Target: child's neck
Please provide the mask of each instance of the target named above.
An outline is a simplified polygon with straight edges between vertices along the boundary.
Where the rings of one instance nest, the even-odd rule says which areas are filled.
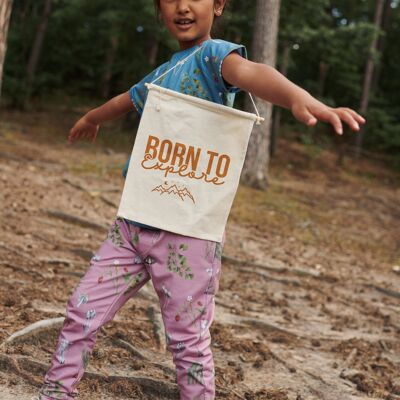
[[[187,41],[179,41],[179,45],[181,50],[185,50],[194,46],[199,45],[205,41],[211,39],[211,38],[210,34],[209,34],[199,38]]]

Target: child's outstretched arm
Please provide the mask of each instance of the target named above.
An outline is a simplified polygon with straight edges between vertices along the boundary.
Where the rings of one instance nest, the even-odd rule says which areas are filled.
[[[71,130],[68,139],[68,144],[72,144],[74,140],[77,140],[85,137],[94,141],[97,135],[100,125],[104,122],[112,120],[125,114],[130,111],[135,110],[135,108],[129,96],[128,91],[113,98],[104,104],[90,111],[77,121]]]
[[[346,122],[354,131],[360,130],[359,123],[363,124],[366,122],[364,118],[353,110],[346,107],[332,108],[317,100],[306,91],[293,83],[275,69],[265,64],[252,62],[235,53],[232,53],[225,57],[222,66],[222,76],[230,84],[252,93],[254,95],[279,106],[290,109],[295,118],[309,126],[316,124],[318,120],[324,121],[332,124],[338,134],[343,134],[342,121]]]

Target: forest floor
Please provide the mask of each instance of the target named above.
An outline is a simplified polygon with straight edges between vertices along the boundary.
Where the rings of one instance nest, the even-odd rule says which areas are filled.
[[[400,399],[400,175],[379,163],[361,159],[358,163],[347,157],[339,168],[334,153],[325,150],[311,154],[297,142],[280,139],[278,150],[270,165],[270,186],[266,192],[240,186],[228,221],[226,243],[223,251],[221,283],[216,299],[217,309],[211,330],[216,371],[217,399],[291,399],[295,400]],[[68,148],[65,142],[72,116],[3,112],[0,124],[0,266],[0,397],[5,400],[33,400],[50,362],[68,297],[87,268],[90,259],[103,241],[116,213],[123,185],[121,170],[133,142],[116,146],[101,141],[93,145],[83,141]],[[80,399],[178,399],[171,354],[164,349],[163,334],[158,332],[160,317],[157,298],[151,285],[147,285],[98,333],[97,342],[85,374],[79,386]],[[59,318],[52,326],[34,331],[6,344],[5,340],[14,333],[38,321]],[[142,352],[142,359],[134,355],[135,348]],[[81,221],[70,219],[71,214]]]

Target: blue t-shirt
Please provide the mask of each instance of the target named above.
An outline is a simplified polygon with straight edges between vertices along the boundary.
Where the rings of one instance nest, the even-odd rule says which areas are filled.
[[[244,45],[234,43],[219,39],[208,39],[200,44],[184,50],[174,53],[169,61],[161,65],[146,76],[139,82],[130,88],[129,93],[131,100],[137,111],[141,116],[146,101],[148,89],[146,88],[145,83],[149,83],[177,64],[181,60],[188,56],[200,47],[203,48],[198,51],[183,64],[178,66],[169,72],[154,83],[159,86],[228,106],[233,107],[235,96],[241,89],[229,84],[223,79],[221,71],[224,58],[234,50],[247,60],[247,51]],[[158,229],[135,221],[125,220],[128,222],[141,227],[149,229]],[[125,178],[128,170],[130,158],[129,157],[123,169],[122,174]]]

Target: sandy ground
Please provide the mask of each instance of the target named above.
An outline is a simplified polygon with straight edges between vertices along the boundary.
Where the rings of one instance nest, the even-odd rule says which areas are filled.
[[[335,168],[332,154],[325,153],[310,163],[299,145],[282,142],[280,153],[271,165],[270,188],[267,192],[240,187],[227,226],[227,234],[215,320],[211,328],[216,369],[217,399],[291,399],[296,400],[327,399],[400,399],[400,275],[396,265],[400,263],[400,199],[399,176],[383,168],[365,162],[357,168]],[[34,141],[31,135],[0,126],[0,224],[1,228],[0,247],[0,343],[4,342],[11,334],[37,321],[64,316],[67,299],[85,271],[91,257],[105,238],[106,233],[115,216],[123,184],[120,172],[127,153],[81,145],[68,150],[63,142]],[[161,334],[155,334],[159,319],[158,303],[151,285],[146,285],[100,332],[85,375],[79,386],[80,399],[178,399],[171,355],[166,349]],[[55,347],[60,324],[18,339],[0,348],[0,398],[6,400],[34,400]],[[121,339],[146,354],[144,360],[138,359],[129,347],[121,345]],[[83,222],[69,220],[67,214],[79,217]],[[84,221],[91,221],[98,225],[91,227]]]

